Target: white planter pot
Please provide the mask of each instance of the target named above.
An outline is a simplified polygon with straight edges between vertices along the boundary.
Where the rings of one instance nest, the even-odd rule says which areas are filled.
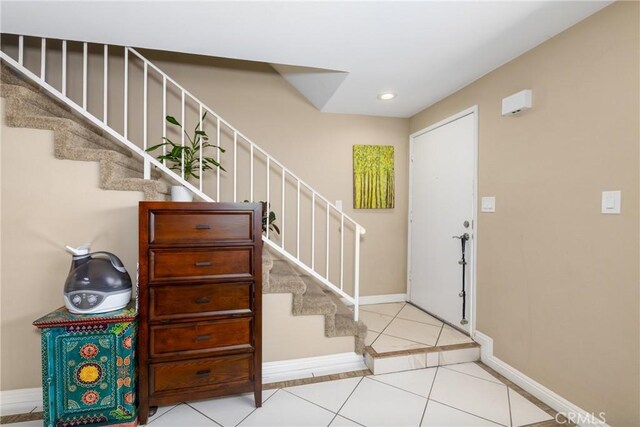
[[[182,186],[171,186],[171,200],[175,202],[193,202],[193,194],[186,187]]]

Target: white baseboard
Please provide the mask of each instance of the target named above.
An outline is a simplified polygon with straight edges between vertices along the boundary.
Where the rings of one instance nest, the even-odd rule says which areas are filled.
[[[569,420],[581,426],[589,426],[608,427],[607,423],[600,420],[598,413],[593,414],[584,410],[516,369],[493,355],[493,339],[477,330],[472,338],[481,345],[481,358],[482,362],[548,405],[559,413],[567,417],[573,417]]]
[[[351,352],[322,356],[271,362],[266,362],[262,364],[263,376],[263,383],[267,384],[270,383],[317,376],[367,369],[362,355]]]
[[[359,300],[361,305],[366,305],[388,303],[404,302],[407,300],[405,292],[401,294],[391,294],[381,295],[365,296],[361,296]]]
[[[27,389],[22,389],[6,390],[0,391],[0,405],[17,404],[32,404],[35,406],[42,404],[42,388],[29,388]]]

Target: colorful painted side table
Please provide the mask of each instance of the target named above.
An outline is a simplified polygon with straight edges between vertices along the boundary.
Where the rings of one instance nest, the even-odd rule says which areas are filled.
[[[74,315],[62,307],[33,322],[42,332],[43,407],[44,427],[67,427],[85,425],[135,426],[137,422],[136,393],[136,370],[135,349],[137,325],[135,305],[132,301],[126,308],[108,313],[89,315]]]

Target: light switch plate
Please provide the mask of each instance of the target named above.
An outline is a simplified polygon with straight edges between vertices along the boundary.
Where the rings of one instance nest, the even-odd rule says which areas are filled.
[[[621,191],[603,191],[602,194],[601,209],[601,213],[606,214],[621,214]]]
[[[495,210],[496,198],[492,196],[490,197],[482,197],[481,202],[481,211],[484,212],[495,212]]]

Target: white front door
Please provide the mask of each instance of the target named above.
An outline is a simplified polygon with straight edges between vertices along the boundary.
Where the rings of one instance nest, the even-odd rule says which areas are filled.
[[[409,239],[410,243],[409,275],[410,301],[430,313],[461,329],[469,331],[469,324],[463,321],[463,300],[465,300],[464,319],[469,322],[473,295],[471,282],[474,265],[473,234],[475,199],[475,180],[476,110],[472,109],[414,135],[411,140],[410,209]],[[466,299],[460,296],[462,289],[462,266],[459,262],[462,256],[461,240],[452,237],[459,236],[468,232],[470,239],[466,243],[466,256],[465,281]]]

